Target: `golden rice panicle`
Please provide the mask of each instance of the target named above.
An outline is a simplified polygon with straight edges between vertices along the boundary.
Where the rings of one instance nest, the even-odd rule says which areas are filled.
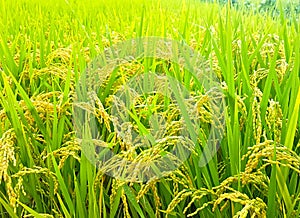
[[[38,113],[40,118],[43,120],[52,120],[54,112],[56,111],[59,119],[62,115],[71,115],[70,110],[71,103],[68,101],[63,103],[63,93],[62,93],[58,91],[51,91],[53,92],[41,93],[39,94],[31,97],[30,99],[35,108],[35,109]],[[36,121],[35,120],[25,101],[21,99],[18,103],[24,112],[24,115],[26,119],[27,123],[31,129],[32,132],[39,132]],[[55,106],[51,101],[52,98],[57,98],[58,100],[57,104]],[[7,117],[1,111],[0,114],[0,119],[6,119]]]
[[[17,203],[20,199],[20,191],[25,197],[26,195],[26,193],[24,189],[23,182],[23,178],[21,177],[19,177],[17,181],[17,183],[13,189],[11,177],[9,180],[9,186],[7,183],[7,190],[9,194],[9,201],[11,206],[13,206],[14,210],[15,213],[18,206],[18,203]]]
[[[137,202],[139,202],[142,197],[147,197],[146,194],[150,191],[148,190],[152,190],[155,206],[155,211],[156,217],[160,217],[160,213],[159,208],[162,206],[156,185],[159,181],[158,179],[154,179],[152,180],[151,180],[145,184],[141,184],[141,188],[138,193],[136,197]]]
[[[213,201],[209,201],[205,203],[200,207],[198,208],[193,212],[189,214],[187,214],[187,217],[193,217],[199,213],[199,212],[207,207],[212,204],[213,204]]]
[[[238,180],[238,175],[233,175],[235,176],[231,176],[227,178],[223,181],[222,182],[219,186],[214,187],[213,190],[215,190],[215,194],[217,195],[221,195],[221,194],[226,192],[226,189],[232,185],[232,184],[237,182]]]
[[[2,180],[2,177],[5,183],[7,181],[9,177],[8,172],[9,164],[12,163],[15,167],[17,163],[17,161],[15,155],[15,150],[14,146],[16,142],[16,136],[14,130],[15,129],[10,129],[5,132],[4,133],[0,139],[0,184]]]
[[[237,218],[246,218],[248,217],[248,213],[251,217],[255,218],[256,217],[262,218],[266,218],[266,205],[263,201],[262,199],[258,198],[250,200],[249,200],[245,206],[232,217]]]
[[[160,209],[159,209],[162,205],[159,194],[156,184],[157,183],[153,183],[152,182],[151,187],[153,193],[155,205],[155,213],[156,217],[160,217]]]
[[[8,177],[5,183],[6,187],[7,195],[8,195],[9,203],[14,209],[15,214],[16,213],[17,205],[17,200],[19,197],[16,193],[13,187],[12,180],[12,178],[10,177]]]
[[[71,48],[70,46],[65,48],[63,47],[59,48],[50,53],[47,58],[46,65],[48,66],[59,63],[60,64],[67,66],[71,63],[72,55],[72,46]]]
[[[47,77],[49,82],[51,82],[51,79],[54,78],[59,78],[62,80],[66,80],[66,76],[68,71],[68,68],[67,67],[63,65],[61,66],[56,66],[57,65],[53,66],[45,67],[41,69],[34,69],[32,74],[32,80],[37,80],[42,77],[44,76]]]
[[[13,128],[8,130],[2,135],[2,136],[0,140],[0,184],[2,181],[2,179],[5,183],[6,189],[10,205],[14,208],[14,212],[16,212],[16,205],[17,200],[19,197],[15,191],[13,187],[12,178],[8,173],[9,164],[12,163],[15,167],[17,163],[17,160],[15,156],[15,148],[14,148],[16,141],[16,136]]]
[[[280,143],[281,134],[282,126],[282,122],[283,116],[281,108],[279,102],[275,102],[272,98],[269,102],[269,105],[266,112],[266,117],[265,119],[268,126],[269,130],[270,133],[274,133],[272,135],[276,143]]]
[[[5,122],[7,118],[7,115],[5,109],[1,109],[0,112],[0,126],[1,124],[0,128],[3,129],[5,129],[5,126],[6,122]]]
[[[183,213],[186,214],[188,209],[191,208],[192,204],[194,204],[194,202],[198,200],[199,201],[204,197],[208,195],[212,195],[213,196],[215,195],[214,191],[203,188],[202,188],[199,190],[194,191],[191,197],[192,198],[185,208],[184,207]],[[198,208],[193,212],[187,215],[187,217],[191,217],[195,215],[205,208],[211,204],[213,204],[213,201],[209,201],[205,203],[200,207]]]
[[[116,195],[117,197],[117,193],[120,187],[121,189],[122,187],[125,183],[126,182],[117,179],[113,179],[112,181],[111,190],[110,201],[110,205],[113,205]]]
[[[242,161],[243,160],[248,157],[248,160],[245,169],[245,173],[251,174],[252,172],[256,170],[259,163],[260,158],[263,157],[267,157],[271,155],[273,155],[273,150],[274,148],[272,144],[271,147],[271,153],[266,153],[266,150],[263,148],[270,146],[270,144],[273,142],[270,140],[268,140],[261,143],[259,143],[249,148],[248,147],[248,152],[242,157]]]
[[[242,97],[238,95],[236,95],[237,99],[237,102],[240,115],[241,114],[239,122],[240,122],[240,130],[242,130],[247,119],[248,113],[247,114],[247,109],[245,104],[244,101],[246,97]]]
[[[254,90],[254,100],[252,105],[253,123],[253,136],[256,144],[258,144],[260,143],[263,130],[261,121],[260,108],[260,104],[262,96],[262,93],[258,87],[255,87]]]
[[[271,164],[277,164],[288,167],[298,173],[300,173],[300,168],[299,170],[300,163],[300,159],[299,155],[295,152],[282,145],[271,140],[267,140],[250,148],[246,155],[244,155],[242,159],[244,159],[248,156],[248,161],[246,165],[245,172],[251,174],[251,173],[256,171],[258,172],[262,171],[265,167]],[[276,145],[276,161],[273,161],[274,149],[274,142]],[[262,161],[263,162],[259,165],[260,161]]]
[[[193,191],[187,190],[188,189],[184,189],[178,193],[169,204],[166,210],[167,211],[163,211],[166,213],[166,216],[174,210],[179,203],[185,199],[193,194]]]
[[[95,92],[92,92],[92,98],[95,102],[95,106],[96,106],[94,110],[94,114],[99,122],[102,123],[104,123],[107,130],[111,132],[110,125],[111,118],[109,114],[106,111],[101,101]]]
[[[188,172],[188,169],[183,165],[173,173],[170,176],[173,182],[175,182],[179,185],[187,189],[191,189],[194,188],[193,179],[194,178],[191,178]]]
[[[259,192],[265,194],[266,196],[269,188],[269,178],[265,174],[260,171],[257,172],[253,172],[250,174],[248,174],[244,172],[241,173],[241,177],[242,183],[244,186],[249,184],[253,184],[258,191],[259,189]]]
[[[105,47],[109,47],[112,45],[110,44],[115,44],[121,42],[125,40],[125,36],[118,32],[114,31],[113,30],[110,34],[109,32],[109,36],[105,37],[107,36],[102,36],[102,45]]]
[[[44,178],[51,178],[54,184],[54,193],[56,194],[58,190],[58,181],[56,175],[52,171],[47,168],[44,168],[36,166],[37,167],[30,168],[24,167],[18,172],[13,175],[12,174],[12,178],[18,178],[18,179],[27,175],[33,174],[36,175],[40,174],[41,175],[45,175],[46,177]],[[50,185],[45,181],[47,180],[42,180],[42,183],[49,187]]]
[[[117,194],[117,192],[119,187],[116,179],[113,179],[112,181],[111,190],[110,201],[110,205],[113,205],[113,203]]]
[[[284,53],[285,55],[283,44],[281,40],[280,42],[280,38],[278,35],[274,34],[268,34],[266,41],[264,43],[261,48],[261,52],[260,53],[263,58],[266,59],[270,57],[273,57],[277,46],[279,45],[279,56],[284,58],[285,57]]]
[[[73,157],[75,159],[80,162],[79,152],[81,149],[77,140],[73,139],[73,140],[68,141],[62,145],[59,149],[52,151],[54,152],[49,153],[46,155],[42,154],[41,156],[43,160],[47,159],[48,157],[52,155],[55,157],[59,157],[59,163],[58,167],[60,170],[63,166],[65,162],[69,157]]]
[[[17,202],[19,201],[21,194],[21,193],[25,196],[27,195],[24,189],[23,182],[24,175],[25,176],[31,174],[41,174],[46,176],[46,178],[51,178],[54,184],[54,193],[57,193],[58,189],[58,181],[55,174],[48,169],[39,167],[31,168],[23,167],[21,170],[9,177],[8,178],[6,182],[6,187],[10,204],[14,209],[15,213],[18,206]],[[49,188],[51,186],[44,180],[40,181]],[[13,180],[13,178],[17,179],[17,183],[13,186],[12,178]],[[45,190],[38,190],[43,192],[43,194],[46,194]]]
[[[123,204],[124,217],[128,218],[132,217],[131,216],[129,212],[129,209],[127,200],[124,189],[122,189],[121,196],[121,197]]]
[[[222,78],[222,70],[220,66],[218,58],[215,51],[213,49],[209,55],[209,60],[213,60],[210,62],[212,62],[211,67],[213,71],[217,76],[218,78]]]
[[[244,217],[246,218],[248,213],[252,217],[266,217],[266,209],[267,207],[263,200],[259,198],[254,199],[250,199],[247,195],[228,187],[227,189],[231,192],[222,193],[224,194],[219,195],[215,202],[214,201],[213,212],[220,205],[225,201],[225,205],[228,200],[232,202],[238,203],[244,206],[242,210],[237,213],[234,217]],[[222,209],[224,209],[225,208],[223,204]]]
[[[137,201],[139,202],[140,199],[147,194],[147,193],[151,188],[152,186],[158,182],[158,180],[150,180],[150,181],[144,184],[141,184],[141,187],[136,197]]]
[[[115,90],[117,90],[119,86],[125,84],[130,78],[139,74],[144,71],[144,66],[140,63],[136,61],[132,61],[123,64],[119,66],[119,70],[118,73],[120,74],[120,78],[116,82]]]
[[[261,68],[257,70],[254,70],[252,75],[250,77],[250,85],[255,89],[257,87],[261,80],[262,80],[268,76],[268,74],[269,70],[264,68]]]
[[[280,46],[279,47],[278,55],[280,59],[286,60],[286,59],[283,40],[280,40],[280,36],[276,34],[268,34],[265,40],[260,49],[260,55],[264,63],[270,64],[270,60],[274,55],[276,48],[276,46]],[[249,42],[248,51],[249,49],[248,55],[251,56],[255,51],[257,47],[257,44],[259,44],[261,40],[261,34],[259,33],[253,33],[251,37],[251,39],[248,39],[250,43]],[[251,64],[251,68],[254,69],[261,68],[263,67],[261,63],[256,56],[252,61]],[[269,68],[269,66],[266,67]]]
[[[105,179],[105,174],[100,170],[99,170],[96,175],[95,177],[94,184],[94,189],[97,190],[98,186],[102,191],[103,187],[103,183]]]
[[[195,105],[196,105],[197,116],[198,115],[201,122],[206,123],[211,123],[212,121],[212,117],[213,117],[211,113],[211,109],[210,100],[208,95],[200,95],[199,101],[198,99]]]
[[[277,78],[280,85],[281,84],[286,73],[288,72],[290,65],[292,65],[293,62],[294,64],[294,61],[290,61],[291,64],[290,64],[286,62],[286,59],[282,59],[284,58],[277,60],[276,63],[276,67],[275,69],[277,74]]]

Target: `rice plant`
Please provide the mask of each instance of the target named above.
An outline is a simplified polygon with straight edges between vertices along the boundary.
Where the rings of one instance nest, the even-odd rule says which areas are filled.
[[[300,140],[299,128],[300,82],[300,32],[299,15],[295,13],[286,14],[282,3],[277,3],[278,16],[268,12],[261,14],[243,7],[235,8],[230,4],[222,5],[191,0],[157,1],[148,0],[84,1],[55,0],[41,1],[31,0],[7,1],[1,0],[0,5],[0,174],[0,217],[300,217]],[[217,91],[209,92],[206,85],[199,77],[205,80],[213,74],[215,84],[219,84]],[[129,45],[146,45],[157,53],[148,53],[138,46]],[[159,38],[148,44],[138,40]],[[132,100],[130,106],[124,100],[129,96]],[[135,55],[125,54],[132,49]],[[142,93],[138,90],[149,90]]]

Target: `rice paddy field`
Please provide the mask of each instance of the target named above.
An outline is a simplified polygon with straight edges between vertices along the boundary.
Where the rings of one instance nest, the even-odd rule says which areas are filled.
[[[300,217],[300,118],[299,114],[300,94],[300,22],[298,13],[285,13],[284,3],[276,2],[278,16],[266,11],[261,13],[241,7],[237,9],[228,4],[222,5],[191,0],[118,0],[112,1],[72,0],[1,0],[0,8],[0,217],[213,217]]]

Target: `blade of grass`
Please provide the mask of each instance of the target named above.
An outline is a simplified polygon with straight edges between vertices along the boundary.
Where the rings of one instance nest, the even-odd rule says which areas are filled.
[[[76,214],[80,217],[86,217],[86,213],[84,207],[84,203],[85,203],[82,199],[80,195],[79,185],[76,177],[75,172],[73,176],[74,178],[75,191],[76,201]]]
[[[112,205],[110,205],[110,218],[114,218],[116,215],[120,202],[122,190],[122,187],[118,187],[120,188],[118,189]]]
[[[58,193],[57,196],[57,197],[63,212],[64,213],[64,217],[69,218],[71,218],[71,216],[68,211],[65,205],[64,204],[63,200],[62,199]]]
[[[18,217],[14,212],[13,208],[7,203],[6,202],[1,196],[0,199],[0,204],[4,207],[6,211],[9,215],[11,218],[18,218]]]
[[[130,203],[131,203],[138,213],[140,217],[145,218],[145,216],[143,212],[136,199],[136,197],[131,190],[129,186],[125,184],[124,186],[123,184],[123,189]]]
[[[71,197],[69,193],[65,182],[59,169],[56,161],[54,156],[52,154],[51,157],[52,161],[56,176],[57,176],[58,181],[60,190],[61,190],[63,197],[66,202],[71,216],[73,216],[75,214],[75,210]]]
[[[277,194],[276,185],[277,185],[276,180],[276,164],[272,164],[271,175],[269,188],[268,193],[268,204],[267,213],[267,217],[277,217],[276,210],[276,192]],[[276,161],[276,143],[274,143],[273,160],[274,161]]]
[[[26,205],[19,201],[17,201],[19,205],[20,204],[28,213],[29,211],[30,215],[34,216],[36,218],[42,218],[46,217],[44,215],[37,212]]]

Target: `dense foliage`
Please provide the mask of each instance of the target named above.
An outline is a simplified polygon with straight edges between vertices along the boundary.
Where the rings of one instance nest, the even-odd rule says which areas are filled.
[[[268,12],[263,14],[248,10],[197,1],[137,0],[96,1],[92,0],[65,1],[59,0],[1,0],[0,5],[0,217],[193,217],[299,217],[300,213],[300,118],[299,114],[300,94],[300,29],[299,16],[293,13],[287,18],[282,8],[278,7],[279,16],[273,16]],[[224,132],[223,138],[215,143],[219,150],[206,165],[198,165],[211,127],[212,107],[204,88],[195,81],[180,64],[157,58],[148,59],[133,58],[104,75],[105,79],[99,92],[89,96],[96,103],[88,109],[96,118],[102,142],[99,146],[110,150],[124,158],[145,163],[155,156],[164,155],[169,152],[168,146],[174,146],[174,139],[180,138],[181,122],[175,103],[157,93],[140,96],[130,110],[132,124],[126,130],[152,131],[148,123],[151,116],[160,125],[158,117],[166,120],[160,143],[150,149],[140,149],[120,136],[119,124],[113,116],[111,103],[121,87],[126,85],[134,76],[150,69],[162,75],[171,75],[191,93],[190,103],[196,111],[192,113],[183,112],[183,117],[194,116],[200,119],[201,127],[193,146],[188,148],[192,153],[181,166],[163,177],[141,182],[117,179],[107,174],[105,170],[92,164],[82,150],[82,143],[75,131],[73,117],[77,85],[91,62],[103,52],[123,41],[146,36],[155,36],[169,38],[188,46],[206,60],[204,64],[218,76],[225,99],[225,125],[220,127]]]

